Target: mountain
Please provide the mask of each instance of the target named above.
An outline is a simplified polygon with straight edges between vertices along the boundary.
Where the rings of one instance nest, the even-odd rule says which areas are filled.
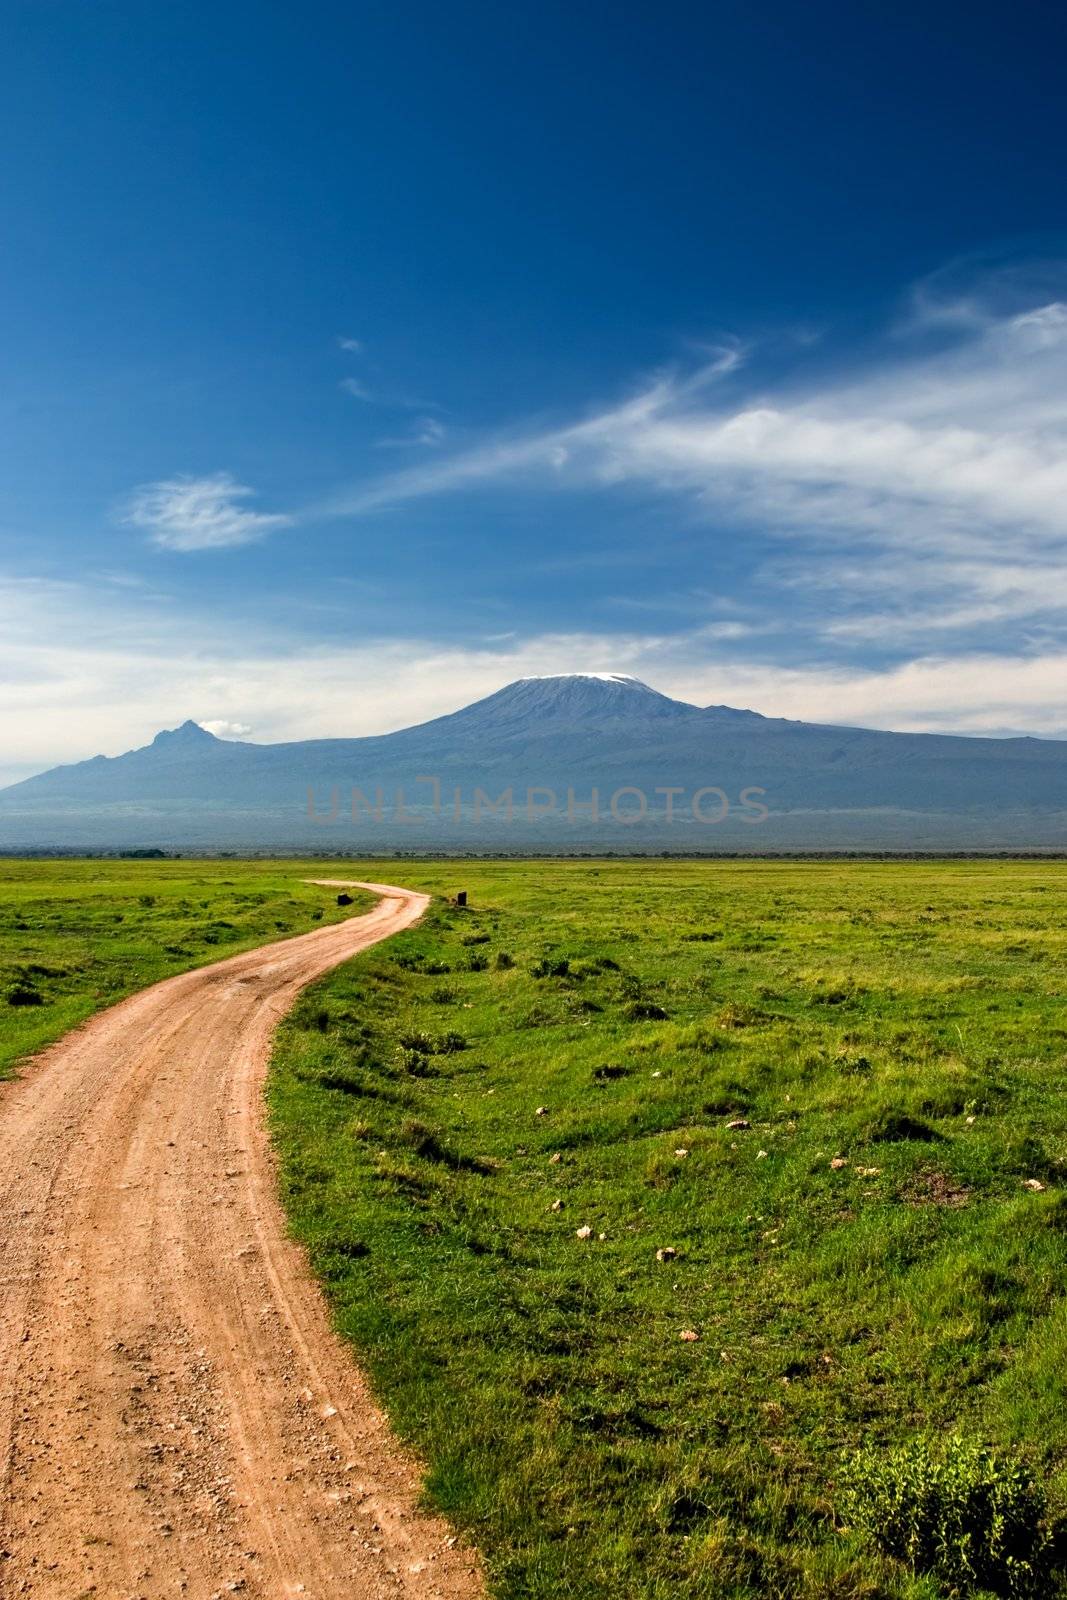
[[[912,734],[803,723],[719,705],[701,707],[670,698],[632,677],[614,673],[523,678],[454,713],[383,736],[264,745],[220,740],[191,720],[160,734],[146,747],[49,770],[0,792],[0,846],[8,849],[132,847],[349,850],[412,848],[528,849],[1067,849],[1067,741]]]

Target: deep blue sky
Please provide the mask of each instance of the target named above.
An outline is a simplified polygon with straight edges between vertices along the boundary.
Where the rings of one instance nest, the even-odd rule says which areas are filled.
[[[394,704],[361,658],[331,657],[330,678],[352,669],[349,698],[282,705],[268,661],[404,637],[435,711],[509,668],[636,665],[667,687],[725,700],[734,686],[792,712],[843,719],[1065,731],[1049,708],[1063,637],[1063,544],[1050,493],[1037,509],[996,491],[1061,458],[1067,395],[1056,314],[1062,282],[1065,22],[1053,6],[683,5],[208,5],[34,0],[4,7],[0,56],[3,182],[0,578],[21,618],[62,615],[69,660],[13,655],[7,767],[43,760],[25,719],[52,720],[51,746],[82,738],[41,684],[100,673],[83,737],[119,741],[122,669],[99,651],[128,652],[131,734],[183,712],[250,725],[264,737],[325,716],[342,733],[419,713],[415,689]],[[161,682],[143,689],[145,651],[188,670],[189,707]],[[1021,674],[1011,702],[983,697],[982,658]],[[810,440],[803,423],[865,421],[862,470],[852,437]],[[945,480],[943,446],[963,429],[978,470]],[[662,382],[648,428],[616,408]],[[784,439],[747,438],[752,413],[793,430]],[[1007,459],[1024,416],[1026,457]],[[733,369],[690,388],[704,364]],[[599,417],[592,440],[571,430]]]

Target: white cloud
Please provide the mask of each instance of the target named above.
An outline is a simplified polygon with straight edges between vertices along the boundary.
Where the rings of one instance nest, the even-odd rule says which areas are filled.
[[[234,739],[239,740],[247,738],[253,731],[252,726],[248,724],[224,719],[201,719],[199,725],[210,733],[221,739]]]
[[[253,511],[241,503],[255,492],[224,471],[203,478],[183,475],[142,486],[135,490],[121,511],[123,521],[148,533],[159,548],[183,552],[225,548],[255,542],[275,529],[291,525],[292,519],[286,515]]]
[[[342,351],[353,354],[361,354],[364,349],[363,341],[350,337],[342,336],[338,338],[338,346]]]

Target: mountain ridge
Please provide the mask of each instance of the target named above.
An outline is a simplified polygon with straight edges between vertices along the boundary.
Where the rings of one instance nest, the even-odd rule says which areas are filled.
[[[420,839],[469,843],[498,837],[497,824],[476,813],[474,790],[523,794],[530,788],[573,794],[640,792],[646,809],[624,834],[628,844],[662,832],[667,792],[722,791],[737,810],[743,790],[757,791],[770,814],[760,840],[773,834],[803,845],[824,843],[828,832],[861,833],[875,845],[888,833],[906,832],[905,818],[920,818],[930,837],[967,847],[975,838],[1054,846],[1067,843],[1067,742],[1020,736],[1002,739],[935,733],[912,734],[770,717],[756,711],[676,700],[629,675],[576,673],[521,678],[457,711],[386,734],[260,744],[219,738],[191,719],[159,732],[147,746],[50,769],[0,791],[0,846],[126,839],[133,824],[168,843],[207,841],[253,847],[266,843],[325,842],[307,808],[307,796],[402,794],[406,831],[389,834],[389,843]],[[514,842],[563,838],[561,823],[537,816],[514,822]],[[622,824],[583,816],[582,824],[595,840]],[[689,833],[707,848],[711,837],[688,815]],[[743,829],[744,813],[724,818],[723,835]],[[366,836],[366,817],[351,823],[352,838]],[[450,796],[447,817],[439,796]]]

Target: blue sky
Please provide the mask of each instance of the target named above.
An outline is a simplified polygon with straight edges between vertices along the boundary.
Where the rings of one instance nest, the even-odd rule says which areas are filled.
[[[151,5],[34,0],[3,9],[0,84],[4,145],[0,426],[0,780],[61,760],[123,749],[188,716],[259,739],[377,731],[449,709],[528,671],[631,670],[671,693],[798,716],[899,727],[1067,734],[1067,233],[1062,184],[1064,23],[1051,6],[562,6]]]

